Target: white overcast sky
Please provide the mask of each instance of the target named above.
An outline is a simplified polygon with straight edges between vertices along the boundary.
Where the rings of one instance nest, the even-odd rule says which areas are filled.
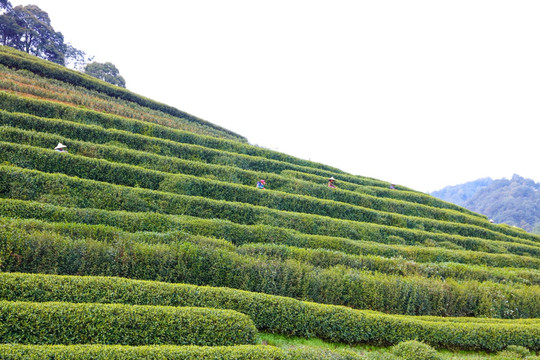
[[[488,176],[496,179],[517,174],[540,182],[539,148],[540,134],[540,1],[408,0],[279,0],[269,1],[245,0],[168,0],[138,1],[10,0],[13,5],[35,4],[48,13],[55,30],[62,32],[67,42],[95,57],[96,61],[116,64],[129,90],[180,109],[243,135],[252,143],[292,155],[334,166],[351,173],[385,180],[426,192]]]

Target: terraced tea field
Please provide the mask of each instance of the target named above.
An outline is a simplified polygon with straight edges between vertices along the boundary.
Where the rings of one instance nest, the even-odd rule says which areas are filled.
[[[509,226],[491,224],[486,217],[401,186],[391,189],[386,181],[344,173],[339,169],[250,145],[244,137],[174,108],[5,47],[0,48],[0,355],[1,359],[322,359],[375,359],[380,355],[297,347],[281,348],[262,344],[259,333],[322,339],[351,345],[392,346],[408,340],[418,340],[439,349],[499,352],[512,345],[540,351],[540,237]],[[326,185],[328,177],[337,178],[335,190]],[[58,143],[67,145],[67,153],[53,150]],[[266,179],[266,190],[255,188],[259,179]]]

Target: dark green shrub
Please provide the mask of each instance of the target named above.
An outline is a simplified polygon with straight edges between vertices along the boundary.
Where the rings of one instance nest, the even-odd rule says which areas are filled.
[[[500,360],[509,360],[525,358],[529,356],[530,355],[530,351],[526,347],[515,345],[509,345],[505,350],[498,352],[496,357],[495,358],[495,359]]]
[[[111,277],[65,276],[0,273],[0,298],[12,300],[44,301],[95,302],[178,306],[200,306],[235,310],[249,315],[260,330],[295,336],[319,337],[333,342],[387,344],[397,344],[403,341],[415,339],[442,348],[500,351],[513,344],[523,346],[536,351],[540,349],[540,325],[537,319],[515,320],[476,319],[400,316],[300,301],[288,298],[236,290],[228,288],[217,288],[146,281],[138,281]]]
[[[182,345],[205,345],[209,346],[222,345],[253,344],[257,336],[257,331],[251,319],[245,315],[235,311],[218,309],[114,304],[47,302],[40,303],[0,301],[0,343],[47,344],[85,344],[89,343],[135,345],[167,344]]]
[[[530,350],[525,347],[516,345],[509,345],[506,349],[506,351],[512,352],[520,356],[521,357],[525,357],[529,355],[530,355]]]
[[[416,340],[409,340],[398,344],[393,347],[393,353],[398,356],[404,359],[409,360],[441,360],[442,356],[439,355],[437,351],[427,344]]]

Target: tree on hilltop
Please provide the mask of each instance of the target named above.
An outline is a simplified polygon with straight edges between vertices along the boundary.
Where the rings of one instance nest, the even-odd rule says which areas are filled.
[[[12,46],[10,43],[17,35],[21,30],[14,17],[13,16],[13,8],[8,0],[0,0],[0,38],[3,45],[8,46]]]
[[[94,62],[87,64],[84,70],[85,73],[114,85],[120,86],[125,88],[125,82],[124,78],[120,75],[119,71],[113,63],[109,62],[103,63]]]
[[[26,6],[18,6],[13,9],[18,24],[20,28],[19,32],[20,36],[17,39],[18,48],[26,52],[62,65],[65,63],[65,49],[64,38],[61,32],[56,32],[52,26],[48,14],[35,5],[28,5]]]
[[[2,45],[7,46],[16,47],[15,45],[17,41],[19,34],[22,30],[18,24],[15,18],[6,13],[1,15],[0,16],[0,37]]]
[[[64,66],[70,65],[70,67],[107,82],[125,88],[125,79],[120,75],[116,66],[109,62],[105,63],[90,62],[94,57],[88,57],[85,52],[77,49],[70,44],[64,42],[64,37],[61,32],[57,32],[53,27],[48,13],[34,5],[19,6],[13,7],[9,0],[0,0],[0,43]]]
[[[0,0],[0,40],[3,45],[9,46],[39,57],[65,66],[66,62],[74,64],[74,68],[80,67],[89,60],[84,52],[75,48],[70,44],[64,42],[64,37],[61,32],[57,32],[53,27],[48,13],[44,11],[35,5],[18,6],[12,7],[11,3],[7,0]]]
[[[9,11],[12,7],[12,6],[8,0],[0,0],[0,13],[3,13],[5,11]]]

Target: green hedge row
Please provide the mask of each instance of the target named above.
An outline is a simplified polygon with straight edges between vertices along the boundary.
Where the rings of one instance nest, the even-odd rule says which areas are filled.
[[[15,226],[28,231],[33,231],[44,232],[51,231],[74,239],[81,238],[92,238],[111,243],[118,241],[131,241],[148,243],[153,244],[168,243],[172,243],[180,241],[186,241],[206,246],[212,248],[220,248],[231,251],[235,251],[235,245],[228,241],[221,238],[191,234],[185,231],[179,230],[175,230],[164,232],[155,232],[145,231],[129,232],[113,226],[107,225],[90,225],[81,223],[65,222],[49,222],[33,219],[19,219],[0,216],[0,224],[7,226]]]
[[[494,226],[484,219],[451,210],[447,210],[391,199],[380,199],[376,197],[349,191],[333,190],[324,185],[317,185],[304,181],[291,181],[278,175],[269,173],[265,174],[224,166],[207,164],[150,154],[141,151],[131,150],[68,139],[57,135],[27,131],[4,126],[0,126],[0,139],[10,142],[52,149],[58,141],[70,144],[69,153],[127,164],[134,165],[170,173],[175,172],[227,182],[226,186],[231,187],[230,183],[238,183],[252,187],[260,178],[264,178],[272,185],[271,189],[299,195],[306,195],[320,199],[327,199],[376,210],[432,219],[474,225],[496,232],[501,229]],[[16,145],[1,144],[6,148],[3,156],[4,160],[19,166],[28,167],[44,171],[81,175],[75,167],[67,166],[71,173],[62,168],[62,163],[58,163],[57,157],[47,157],[53,164],[48,164],[40,160],[39,166],[29,163],[31,159],[25,159],[23,155],[35,159],[37,155],[29,154],[19,155],[23,148],[26,153],[33,151]],[[278,203],[283,210],[287,204],[282,201],[273,201],[276,196],[251,189],[248,197],[244,194],[245,188],[233,187],[236,196],[245,195],[237,200],[222,197],[228,200],[239,201],[271,207]],[[330,212],[325,207],[326,202],[321,206],[311,206],[295,210],[290,208],[286,210],[312,213],[316,210],[324,215],[329,215],[333,217],[355,219],[357,212],[340,209]],[[179,178],[170,178],[166,187],[174,192],[187,188],[192,191],[194,187],[188,184],[192,178],[183,181]],[[122,177],[102,178],[108,182],[133,186],[133,182],[122,183]],[[207,196],[215,198],[212,192],[189,194]],[[494,238],[493,232],[487,232],[483,237]],[[147,172],[141,171],[141,177],[148,176]],[[232,196],[230,191],[225,191],[227,197]],[[203,187],[195,187],[200,193]],[[158,182],[164,179],[159,177]],[[220,184],[211,184],[215,187]],[[419,220],[415,219],[408,222]]]
[[[455,210],[455,211],[487,221],[487,216],[479,214],[459,206],[436,198],[431,195],[405,189],[398,191],[378,186],[366,186],[345,182],[340,182],[342,188],[352,191],[369,194],[378,198],[390,198],[403,201],[426,205],[432,207]],[[540,240],[539,236],[528,232],[522,229],[503,224],[486,224],[485,226],[493,230],[517,237],[527,238],[536,241]],[[326,179],[318,175],[305,172],[301,172],[293,170],[283,170],[281,175],[300,180],[322,183]]]
[[[269,179],[273,186],[278,185],[280,188],[291,181],[279,175],[272,173],[264,173],[236,168],[228,166],[181,159],[177,157],[158,155],[148,151],[134,150],[124,147],[125,144],[103,145],[86,141],[74,140],[68,137],[56,134],[24,130],[8,126],[0,126],[0,137],[2,141],[27,145],[50,149],[54,148],[58,141],[69,145],[69,153],[93,158],[109,160],[115,162],[140,166],[147,169],[161,171],[169,173],[180,173],[246,185],[254,186],[260,178]]]
[[[425,321],[412,317],[388,315],[371,311],[354,310],[344,307],[304,302],[288,298],[223,288],[202,287],[179,284],[172,284],[105,277],[81,277],[0,273],[0,297],[11,299],[24,299],[30,301],[110,302],[115,303],[176,306],[199,306],[237,310],[251,317],[259,330],[297,336],[318,337],[328,340],[350,343],[396,344],[404,340],[417,339],[438,347],[498,351],[509,345],[517,345],[524,346],[532,350],[540,350],[540,324],[525,320],[514,320],[496,324],[484,323],[453,323],[449,321]]]
[[[321,249],[308,249],[285,245],[269,244],[259,244],[244,244],[237,249],[238,253],[253,256],[263,255],[273,259],[287,260],[292,259],[315,266],[325,268],[341,265],[351,268],[373,271],[394,275],[409,276],[420,276],[429,278],[484,281],[503,283],[518,283],[530,285],[540,285],[540,271],[531,269],[498,268],[449,262],[441,263],[419,263],[401,258],[389,258],[373,255],[352,255],[334,251]]]
[[[122,130],[132,133],[170,140],[177,142],[212,147],[216,146],[217,138],[206,136],[153,123],[80,108],[51,101],[26,98],[0,91],[0,107],[5,111],[13,113],[22,113],[43,118],[56,119],[71,121],[77,123],[98,125],[107,128]]]
[[[275,244],[253,243],[247,243],[236,248],[231,242],[225,240],[197,235],[193,235],[180,231],[173,231],[160,233],[154,232],[127,232],[111,226],[60,222],[52,223],[29,219],[0,218],[0,223],[6,226],[15,226],[28,231],[54,232],[72,238],[92,238],[107,242],[130,241],[150,243],[171,243],[181,241],[193,243],[212,248],[218,248],[254,256],[262,255],[272,258],[277,258],[282,261],[292,259],[319,267],[326,268],[338,265],[343,265],[348,267],[396,275],[411,276],[421,276],[431,278],[488,281],[503,283],[519,283],[529,285],[540,285],[540,271],[531,269],[502,268],[457,263],[453,262],[435,263],[421,263],[394,256],[384,257],[380,255],[352,255],[337,251],[321,249],[301,248]],[[224,235],[217,232],[206,236]]]
[[[175,143],[159,140],[157,144],[152,141],[148,142],[148,138],[144,136],[139,136],[133,135],[120,131],[113,131],[101,129],[91,126],[85,126],[74,124],[70,124],[62,121],[43,119],[29,116],[12,114],[0,111],[0,123],[28,129],[36,129],[55,132],[77,139],[91,139],[98,142],[120,142],[141,150],[158,149],[162,149],[164,145],[172,145],[164,154],[167,155],[173,153],[177,153],[188,158],[220,163],[227,163],[236,162],[235,165],[249,169],[270,170],[278,173],[285,169],[282,167],[273,167],[280,162],[262,160],[260,161],[252,159],[246,163],[241,162],[249,157],[236,156],[230,157],[224,152],[204,150],[201,154],[202,149],[197,147],[189,146],[183,146]],[[374,204],[373,197],[368,203],[363,205],[369,206]],[[293,191],[297,188],[294,185],[291,189],[290,186],[286,191]],[[318,192],[321,193],[320,189],[325,186],[317,186]],[[328,189],[325,189],[321,192],[328,194]],[[341,202],[349,199],[340,198]],[[483,226],[490,226],[485,221]],[[208,158],[209,153],[215,157]],[[397,204],[391,204],[392,209]],[[421,213],[417,215],[423,216],[425,214]],[[314,191],[313,186],[309,191]],[[401,191],[393,191],[398,194]],[[358,200],[358,198],[352,200]]]
[[[99,84],[99,89],[106,92],[106,89],[113,89],[116,97],[123,98],[117,94],[118,91],[130,94],[130,101],[132,101],[131,96],[144,100],[145,106],[149,105],[145,103],[149,101],[154,104],[158,104],[159,111],[163,111],[162,107],[170,108],[165,105],[153,102],[152,100],[146,99],[131,93],[127,90],[111,86],[111,85],[80,73],[71,71],[55,65],[27,55],[10,48],[1,46],[0,51],[0,61],[3,63],[16,68],[29,68],[33,69],[37,74],[44,75],[36,69],[45,69],[52,74],[61,74],[65,75],[70,74],[68,78],[74,77],[85,83],[89,82],[93,84],[90,88]],[[189,115],[183,112],[180,112],[180,118]],[[215,127],[216,125],[203,121],[207,125]],[[380,183],[387,185],[384,181]],[[58,75],[64,80],[62,75]],[[332,169],[332,171],[336,171],[338,169]],[[74,84],[79,86],[82,84]],[[174,111],[178,111],[176,108]],[[85,79],[84,81],[80,79]]]
[[[46,78],[50,78],[62,81],[75,86],[79,86],[105,94],[111,97],[133,102],[142,106],[161,111],[168,114],[205,126],[212,128],[243,141],[247,141],[244,137],[231,131],[172,107],[141,96],[131,92],[124,88],[118,87],[77,71],[71,70],[59,65],[48,62],[6,46],[0,46],[0,63],[8,67],[17,69],[26,70]]]
[[[261,191],[252,186],[248,187],[241,185],[222,182],[189,175],[171,174],[141,168],[137,166],[114,163],[105,160],[88,158],[71,154],[59,154],[52,150],[31,147],[23,145],[0,142],[0,161],[45,172],[57,172],[72,176],[122,185],[133,186],[191,196],[201,196],[212,199],[244,203],[287,211],[319,215],[340,219],[374,223],[384,225],[441,232],[451,234],[522,243],[535,246],[536,242],[511,237],[474,225],[442,221],[378,211],[333,201],[274,191]]]
[[[66,206],[96,208],[108,210],[123,210],[141,212],[155,212],[178,215],[187,215],[205,218],[220,218],[243,224],[264,224],[293,229],[309,234],[330,235],[362,240],[367,239],[373,241],[388,242],[391,236],[398,236],[409,244],[426,244],[440,242],[451,242],[470,250],[477,250],[498,253],[510,253],[537,256],[540,252],[540,247],[532,245],[506,242],[394,227],[369,223],[338,219],[317,215],[288,212],[247,204],[237,203],[192,196],[166,193],[144,189],[127,187],[71,177],[59,174],[50,174],[8,166],[0,166],[0,196],[7,198],[31,200]],[[102,168],[88,165],[81,173],[101,173]],[[50,152],[61,160],[65,154]],[[152,185],[143,183],[144,188]],[[125,178],[130,175],[125,171]]]
[[[30,130],[42,131],[54,133],[80,140],[90,141],[97,143],[120,143],[134,149],[153,152],[159,154],[204,162],[238,167],[242,169],[278,173],[284,170],[295,170],[313,172],[323,176],[335,175],[335,173],[311,167],[297,165],[290,163],[261,157],[229,152],[197,145],[176,142],[171,140],[157,138],[134,133],[123,130],[111,129],[105,129],[99,126],[75,123],[63,120],[41,118],[36,116],[9,112],[0,110],[0,124]]]
[[[384,244],[376,242],[354,240],[336,237],[304,234],[294,230],[265,225],[243,225],[224,220],[195,218],[187,216],[175,216],[153,213],[132,213],[124,211],[111,211],[95,209],[70,208],[35,202],[10,199],[0,199],[0,215],[10,217],[36,219],[55,222],[72,222],[88,224],[103,224],[117,227],[129,232],[144,231],[161,232],[173,230],[181,230],[200,235],[224,238],[237,245],[249,243],[275,243],[307,248],[336,250],[347,253],[364,255],[369,254],[387,257],[401,257],[419,262],[453,262],[484,265],[495,267],[507,267],[540,269],[540,259],[534,257],[480,252],[432,247],[397,245],[405,243],[403,239],[393,236],[386,239],[392,244]]]
[[[457,205],[449,203],[423,193],[400,188],[399,186],[395,189],[389,189],[389,186],[380,187],[382,186],[375,184],[360,184],[343,181],[338,181],[339,188],[351,191],[369,194],[378,198],[388,198],[421,204],[434,207],[454,210],[469,215],[478,217],[487,220],[487,217],[478,214]],[[288,177],[316,183],[325,180],[327,180],[319,175],[293,170],[284,170],[281,174]]]
[[[53,120],[46,124],[40,123],[41,119],[37,118],[33,119],[24,117],[20,118],[8,113],[4,113],[0,111],[0,123],[7,123],[12,126],[18,126],[33,129],[42,129],[47,128],[47,125],[54,125],[52,131],[54,132],[58,131],[62,133],[61,129],[67,126],[65,122]],[[110,131],[105,130],[90,126],[85,128],[80,129],[76,125],[75,128],[70,130],[68,135],[77,138],[84,139],[90,136],[95,131],[102,135],[110,135]],[[513,236],[517,236],[538,241],[538,237],[524,232],[519,232],[514,229],[491,225],[486,222],[481,226],[489,226],[491,230],[500,231]],[[137,139],[135,135],[137,141],[133,141],[128,145],[143,149],[149,150],[154,145],[145,146],[147,137],[141,136]],[[261,163],[257,165],[254,161],[244,165],[248,168],[269,169],[271,166],[267,163]],[[175,152],[184,154],[190,159],[193,154],[193,158],[200,158],[199,154],[193,153],[188,149],[177,149]],[[126,135],[129,137],[134,137],[126,133],[114,131],[113,133],[117,135]],[[294,186],[283,189],[287,191],[295,191],[298,186]],[[321,193],[320,189],[325,187],[318,186],[309,189],[309,193],[316,188],[319,193]],[[108,139],[113,142],[118,140],[117,136],[113,136]],[[270,170],[279,172],[281,170],[274,168]],[[214,161],[205,157],[204,161]],[[344,198],[339,198],[340,201],[348,201]],[[215,154],[225,154],[216,151]],[[325,189],[326,195],[329,189]],[[170,141],[169,144],[176,145]],[[394,191],[396,194],[400,191]],[[396,205],[393,203],[392,208]],[[419,215],[424,216],[421,212]],[[232,157],[238,159],[240,157]],[[195,149],[192,146],[191,150]],[[224,161],[229,163],[229,160]],[[369,203],[364,205],[369,206]]]
[[[0,110],[0,124],[23,129],[48,132],[72,139],[87,141],[102,144],[112,144],[126,146],[133,149],[166,156],[174,156],[179,158],[195,160],[213,164],[228,164],[243,169],[263,172],[264,176],[268,176],[268,173],[282,173],[290,176],[294,171],[289,172],[286,166],[279,162],[271,162],[267,160],[238,156],[230,156],[225,152],[213,151],[195,146],[189,146],[165,140],[147,137],[113,129],[105,129],[96,126],[73,123],[59,120],[41,118],[23,114],[12,114]],[[421,202],[424,197],[430,200],[430,206],[448,208],[451,204],[440,201],[433,201],[436,199],[419,193],[420,199],[411,198],[410,202]],[[318,177],[316,182],[326,184],[326,178]],[[403,191],[393,191],[388,193],[388,197],[399,194]],[[386,197],[386,195],[376,193],[377,196]],[[466,211],[462,208],[455,208],[459,211]],[[303,169],[304,172],[311,169]],[[346,200],[340,199],[338,200],[347,202]],[[329,194],[328,189],[325,194]]]
[[[74,106],[84,109],[90,109],[100,112],[154,123],[168,127],[204,135],[241,141],[238,137],[229,134],[212,127],[180,118],[124,100],[107,96],[81,87],[77,87],[54,79],[44,78],[25,70],[12,69],[0,64],[0,89],[10,93],[25,97],[41,99]]]
[[[171,128],[162,125],[84,109],[55,102],[20,97],[15,95],[0,91],[0,108],[11,113],[22,113],[42,118],[60,119],[82,124],[97,125],[110,129],[123,130],[135,134],[143,135],[163,140],[168,140],[184,144],[197,145],[211,149],[254,157],[261,157],[265,159],[288,163],[295,165],[301,168],[305,167],[314,170],[318,169],[323,170],[327,173],[342,173],[344,172],[333,167],[301,159],[285,154],[276,152],[239,142]]]
[[[511,319],[489,318],[458,317],[447,317],[425,316],[417,316],[416,319],[418,320],[436,322],[438,323],[442,322],[463,323],[475,323],[498,324],[511,324],[516,320]],[[530,325],[539,324],[540,319],[519,319],[519,324],[526,325]],[[406,315],[393,315],[399,317],[401,316],[406,318]]]
[[[38,344],[106,344],[139,345],[167,344],[176,345],[203,345],[208,346],[223,345],[254,344],[257,338],[257,330],[252,320],[246,315],[230,310],[190,307],[183,308],[159,306],[112,304],[53,302],[22,302],[0,301],[0,343]]]
[[[271,346],[251,345],[245,345],[222,347],[170,346],[166,345],[156,346],[141,346],[99,345],[0,345],[0,359],[5,360],[94,360],[98,359],[109,360],[138,360],[142,359],[163,360],[199,360],[203,359],[210,360],[319,360],[323,359],[346,360],[366,359],[362,356],[348,351],[333,351],[321,349],[299,348],[292,348],[284,349]]]
[[[111,115],[104,115],[95,111],[79,109],[75,107],[48,101],[23,98],[3,92],[0,92],[6,98],[3,102],[0,95],[0,106],[10,112],[21,112],[48,118],[59,118],[67,120],[86,123],[99,124],[107,128],[111,127],[136,133],[148,135],[171,140],[200,145],[211,148],[243,154],[253,155],[290,163],[309,168],[313,170],[320,169],[325,171],[316,172],[328,176],[338,173],[342,179],[353,183],[374,185],[388,187],[390,183],[371,178],[351,175],[333,167],[296,158],[288,155],[225,139],[219,139],[177,130],[172,130],[166,127],[158,125]],[[182,133],[182,136],[174,135],[162,135],[166,133]],[[186,139],[186,137],[203,138],[200,140]],[[142,128],[133,125],[133,123],[142,123]],[[59,107],[58,114],[51,110]],[[79,111],[82,115],[71,115]],[[40,109],[40,105],[44,105],[44,109]]]
[[[245,256],[222,248],[211,248],[191,242],[178,241],[170,244],[151,244],[120,240],[113,243],[107,243],[93,239],[72,239],[49,231],[27,232],[14,228],[2,232],[6,248],[0,263],[4,271],[19,272],[119,276],[130,278],[158,280],[176,283],[182,282],[200,285],[224,286],[233,288],[292,297],[322,303],[344,305],[360,309],[370,309],[397,314],[451,316],[485,316],[505,318],[527,318],[540,317],[540,286],[505,285],[488,282],[429,279],[417,276],[386,275],[338,266],[323,269],[293,260],[280,261],[264,257]]]

